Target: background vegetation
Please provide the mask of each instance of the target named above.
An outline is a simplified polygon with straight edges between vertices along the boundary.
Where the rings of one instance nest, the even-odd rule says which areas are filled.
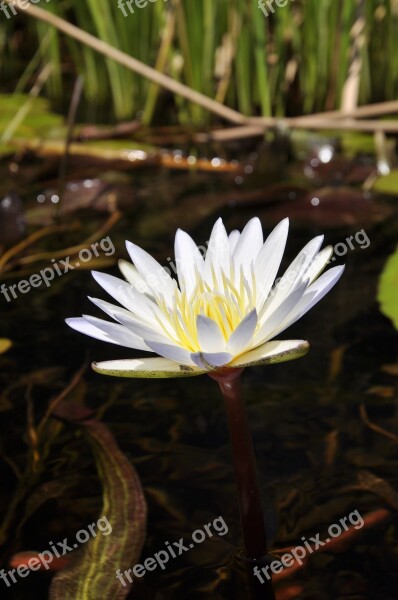
[[[266,18],[258,6],[258,0],[174,0],[151,2],[144,8],[134,7],[134,13],[125,17],[115,0],[52,0],[41,7],[54,12],[103,40],[195,89],[248,115],[278,116],[311,113],[340,107],[345,83],[356,58],[360,67],[359,104],[397,98],[398,85],[398,0],[292,0]],[[47,25],[22,14],[8,19],[0,12],[0,77],[9,92],[26,91],[32,75],[40,65],[51,62],[54,68],[46,84],[46,93],[61,105],[76,73],[84,75],[85,95],[92,119],[105,113],[109,118],[109,107],[115,120],[138,116],[146,123],[165,122],[165,109],[170,123],[201,124],[212,118],[208,113],[180,98],[175,99],[141,77],[58,33]]]

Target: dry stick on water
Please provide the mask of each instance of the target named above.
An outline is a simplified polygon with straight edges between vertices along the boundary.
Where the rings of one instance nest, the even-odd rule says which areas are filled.
[[[373,133],[378,131],[394,133],[398,133],[398,121],[390,120],[377,121],[375,120],[363,120],[359,121],[354,119],[348,118],[342,112],[334,118],[322,118],[321,114],[302,117],[282,118],[262,118],[258,120],[250,119],[251,124],[224,129],[217,130],[207,133],[199,133],[194,137],[195,141],[202,143],[206,143],[210,141],[225,141],[242,138],[257,136],[263,136],[267,129],[279,127],[283,128],[294,129],[328,130],[349,131],[356,131]]]
[[[51,258],[60,258],[77,254],[80,250],[85,248],[92,243],[101,239],[121,218],[123,214],[119,211],[115,211],[109,218],[103,226],[88,238],[78,245],[52,252],[43,252],[26,256],[16,260],[8,269],[8,264],[11,259],[36,241],[55,232],[58,232],[75,229],[75,225],[58,225],[46,227],[36,232],[6,252],[4,255],[0,256],[0,272],[10,270],[15,264],[20,265],[31,264],[41,260],[45,260]],[[19,276],[25,275],[29,271],[25,272],[19,272]]]
[[[358,119],[388,115],[398,112],[398,101],[394,100],[361,106],[346,112],[340,110],[336,110],[305,115],[298,117],[287,118],[265,117],[248,117],[247,123],[253,125],[257,124],[259,127],[263,124],[267,123],[272,124],[288,122],[301,127],[306,123],[318,122],[327,123],[337,120]]]
[[[245,557],[253,599],[262,598],[268,600],[272,600],[274,596],[271,582],[261,584],[253,574],[253,567],[256,563],[261,565],[262,561],[266,560],[268,549],[263,512],[261,493],[258,481],[255,458],[245,404],[242,397],[241,378],[243,369],[229,370],[228,375],[221,372],[209,376],[219,384],[224,400],[230,437],[235,478],[237,488],[243,543]]]
[[[300,117],[300,121],[304,122],[306,120],[314,118],[341,119],[350,118],[354,118],[358,119],[370,117],[381,116],[398,112],[398,101],[394,100],[392,101],[388,101],[372,104],[361,106],[346,112],[342,112],[341,110],[337,110]]]
[[[74,228],[74,226],[68,225],[54,225],[45,227],[34,233],[11,248],[0,257],[0,273],[4,270],[8,262],[15,256],[37,241],[43,238],[56,232],[59,233],[59,232],[69,230]]]
[[[369,419],[367,411],[365,405],[361,403],[360,410],[360,415],[363,421],[369,428],[378,433],[398,443],[398,436],[391,432],[386,430],[374,423]]]
[[[104,127],[92,125],[85,125],[81,127],[76,135],[72,137],[72,141],[79,142],[100,140],[104,140],[128,137],[137,131],[142,126],[139,120],[133,121],[122,122],[110,127]]]
[[[40,260],[51,258],[58,258],[75,255],[81,250],[85,248],[89,245],[99,240],[121,219],[122,215],[121,211],[116,211],[110,216],[101,228],[78,245],[52,252],[44,252],[24,257],[18,260],[18,264],[21,265],[31,264]]]

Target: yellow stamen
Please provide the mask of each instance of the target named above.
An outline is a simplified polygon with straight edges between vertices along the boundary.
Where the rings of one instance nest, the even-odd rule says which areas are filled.
[[[221,270],[221,281],[219,281],[212,264],[211,269],[211,277],[213,288],[202,277],[196,268],[195,272],[196,286],[188,298],[185,290],[176,289],[172,307],[166,305],[164,298],[160,295],[156,299],[158,307],[170,325],[173,335],[157,316],[156,317],[166,335],[179,345],[193,352],[201,350],[199,343],[196,323],[198,315],[203,315],[214,320],[226,341],[245,316],[254,308],[257,292],[254,271],[254,267],[251,268],[251,286],[244,275],[242,267],[240,271],[238,286],[235,286],[235,274],[233,264],[230,269],[230,278]]]

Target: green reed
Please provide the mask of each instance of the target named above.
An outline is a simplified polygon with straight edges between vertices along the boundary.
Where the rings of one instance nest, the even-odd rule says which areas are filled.
[[[115,0],[53,0],[43,6],[114,46],[211,97],[216,98],[248,115],[275,115],[298,114],[339,108],[343,89],[349,69],[353,39],[352,28],[359,14],[365,18],[366,42],[361,49],[362,67],[359,101],[363,103],[396,98],[398,90],[398,1],[392,0],[290,0],[284,8],[274,4],[274,11],[267,19],[258,6],[258,0],[159,0],[141,8],[132,3],[133,13],[125,6],[126,17]],[[29,72],[29,61],[38,49],[42,62],[51,62],[55,67],[47,85],[47,94],[58,101],[68,96],[73,74],[84,74],[85,94],[92,118],[98,110],[119,120],[141,116],[146,123],[165,122],[191,124],[207,124],[212,118],[204,110],[180,98],[174,98],[125,68],[54,32],[47,42],[49,27],[22,15],[8,19],[0,13],[0,75],[9,90],[17,88],[19,77]],[[21,25],[26,36],[20,37]]]

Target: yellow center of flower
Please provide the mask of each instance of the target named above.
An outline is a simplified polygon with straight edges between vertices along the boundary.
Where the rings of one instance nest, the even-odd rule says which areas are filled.
[[[158,306],[172,328],[174,333],[173,338],[174,342],[194,352],[201,350],[198,338],[197,325],[197,318],[199,314],[211,319],[217,324],[226,342],[231,334],[245,317],[256,305],[256,285],[254,271],[251,272],[251,284],[250,286],[241,269],[238,284],[234,284],[235,279],[233,271],[229,278],[221,270],[221,281],[217,281],[216,274],[212,271],[213,287],[206,283],[197,272],[196,277],[196,286],[189,298],[184,290],[176,289],[173,308],[168,307],[163,298],[157,298]],[[159,320],[164,331],[170,338],[170,333]]]

